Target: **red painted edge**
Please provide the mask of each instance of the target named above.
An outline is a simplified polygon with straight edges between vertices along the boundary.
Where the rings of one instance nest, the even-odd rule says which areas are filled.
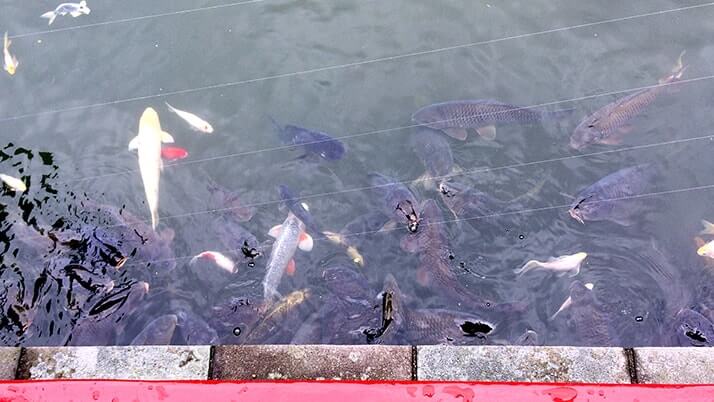
[[[108,380],[49,380],[45,381],[22,381],[0,382],[0,402],[60,402],[64,401],[149,402],[157,401],[170,402],[195,402],[199,401],[222,402],[405,402],[531,402],[634,402],[683,402],[687,401],[708,402],[714,400],[714,385],[631,385],[502,383],[452,382],[391,382],[307,381],[257,381],[241,382],[209,381],[130,381]]]

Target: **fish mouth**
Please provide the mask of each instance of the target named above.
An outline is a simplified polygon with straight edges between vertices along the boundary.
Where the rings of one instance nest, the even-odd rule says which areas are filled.
[[[585,224],[584,220],[580,215],[578,212],[573,209],[570,209],[569,211],[569,215],[574,219],[584,225]]]

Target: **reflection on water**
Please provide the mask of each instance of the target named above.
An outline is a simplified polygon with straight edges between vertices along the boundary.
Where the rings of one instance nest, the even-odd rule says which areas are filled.
[[[10,0],[1,3],[0,30],[9,32],[11,66],[0,76],[0,129],[5,139],[0,152],[0,172],[23,181],[26,191],[6,180],[0,195],[0,345],[222,344],[259,343],[397,343],[710,346],[714,342],[711,229],[702,231],[701,220],[712,220],[711,97],[714,51],[708,41],[714,6],[694,1],[634,1],[608,8],[559,0],[499,5],[468,1],[306,2],[261,0],[248,2],[128,1],[118,8],[104,0],[91,1],[91,14],[58,16],[47,30],[46,7]],[[154,231],[149,210],[157,193],[159,223]],[[139,119],[149,106],[158,112],[160,122]]]

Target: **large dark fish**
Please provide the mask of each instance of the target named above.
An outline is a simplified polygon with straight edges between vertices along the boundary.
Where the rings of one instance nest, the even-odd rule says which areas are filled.
[[[321,227],[304,203],[300,201],[299,197],[289,186],[282,184],[277,187],[282,204],[305,225],[306,230],[315,240],[323,237]]]
[[[572,335],[572,345],[577,346],[612,346],[613,339],[609,316],[601,310],[592,290],[580,281],[574,281],[570,287],[570,304],[565,311],[567,311],[569,315],[566,321],[569,330]]]
[[[571,217],[583,224],[587,221],[599,221],[608,220],[624,226],[629,226],[633,224],[633,217],[641,213],[641,202],[636,197],[642,195],[655,176],[655,171],[647,164],[622,169],[603,178],[581,191],[574,200],[569,211]]]
[[[213,345],[218,343],[219,338],[217,332],[201,317],[193,313],[186,310],[180,310],[176,312],[177,322],[177,327],[184,344],[189,345]]]
[[[310,330],[314,332],[312,341],[324,344],[362,344],[373,343],[377,338],[371,336],[381,327],[380,312],[376,307],[375,292],[368,286],[367,279],[363,274],[351,268],[343,266],[333,266],[323,272],[322,277],[329,292],[323,299],[321,306],[317,312],[315,321],[308,324],[314,327]]]
[[[592,144],[616,145],[621,143],[624,136],[631,131],[630,121],[639,115],[653,103],[659,95],[669,90],[671,84],[680,80],[686,67],[682,63],[682,53],[677,64],[669,75],[659,80],[660,85],[642,90],[622,98],[603,107],[584,119],[576,128],[570,139],[570,146],[576,149],[580,149]]]
[[[136,282],[130,286],[108,295],[97,303],[78,320],[66,344],[70,346],[106,346],[115,344],[116,335],[121,333],[125,329],[127,317],[138,308],[140,303],[148,293],[149,287],[146,282]]]
[[[457,181],[452,180],[439,183],[439,190],[441,198],[455,217],[465,219],[473,225],[478,223],[478,217],[488,217],[501,211],[506,207],[505,203],[485,193],[479,191],[467,185]]]
[[[704,316],[690,309],[682,309],[676,316],[671,327],[672,331],[671,335],[672,341],[675,346],[707,346],[709,347],[714,346],[714,324]]]
[[[471,287],[459,279],[452,268],[452,264],[455,259],[451,251],[443,225],[443,216],[438,206],[434,200],[430,199],[425,201],[421,210],[422,225],[419,232],[406,235],[402,240],[401,246],[405,251],[417,253],[419,258],[419,264],[417,270],[417,281],[423,286],[428,286],[440,290],[444,296],[460,305],[460,308],[466,308],[479,313],[503,313],[523,311],[526,307],[521,303],[497,303],[481,296],[475,287]]]
[[[428,183],[432,178],[443,178],[453,172],[454,168],[454,161],[450,146],[447,139],[435,131],[425,127],[419,127],[411,138],[412,147],[417,156],[425,167],[426,171],[425,175],[421,180]]]
[[[178,320],[176,315],[170,314],[172,315],[164,315],[157,318],[148,323],[144,329],[132,340],[131,345],[167,345],[171,343]]]
[[[312,130],[292,125],[287,125],[283,126],[271,118],[271,120],[275,127],[282,142],[288,145],[297,145],[302,147],[306,153],[318,156],[323,159],[328,160],[337,160],[342,158],[346,151],[345,147],[342,142],[326,133]]]
[[[245,222],[250,220],[255,213],[255,208],[246,204],[237,193],[227,190],[209,179],[207,186],[207,188],[210,194],[208,202],[209,208],[221,210],[222,214],[234,217],[239,222]]]
[[[387,176],[377,173],[371,173],[369,176],[373,194],[378,198],[380,207],[384,214],[398,224],[406,226],[410,232],[414,233],[418,230],[420,218],[418,212],[419,206],[415,196],[406,186]]]
[[[212,229],[220,240],[223,249],[232,251],[230,254],[236,256],[235,263],[240,266],[252,267],[255,266],[255,260],[261,256],[264,252],[263,248],[255,236],[236,222],[232,222],[228,219],[216,217],[212,226]]]
[[[562,118],[571,114],[573,110],[551,111],[544,111],[507,104],[493,100],[457,100],[433,104],[422,108],[413,114],[412,120],[417,123],[444,132],[451,137],[463,141],[468,137],[468,129],[475,129],[482,138],[492,140],[496,138],[496,130],[495,125],[513,123],[533,123],[552,118]]]
[[[384,283],[385,293],[392,295],[392,307],[395,329],[407,342],[423,344],[451,344],[455,345],[474,344],[484,344],[487,338],[494,330],[496,326],[475,315],[442,309],[408,309],[403,302],[403,296],[394,277],[388,273]]]

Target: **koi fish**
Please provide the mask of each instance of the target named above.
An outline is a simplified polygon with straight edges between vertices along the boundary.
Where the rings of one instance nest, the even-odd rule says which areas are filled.
[[[91,11],[89,7],[87,7],[87,2],[83,0],[78,3],[63,3],[57,6],[55,10],[47,12],[40,16],[49,20],[47,25],[51,25],[53,23],[57,16],[61,16],[70,15],[75,18],[84,15],[88,15]]]
[[[174,161],[183,159],[188,157],[189,153],[185,149],[178,147],[163,147],[161,150],[161,157],[165,160],[170,161]]]
[[[26,184],[20,179],[4,174],[0,174],[0,179],[9,187],[15,191],[20,192],[26,192],[27,188]]]
[[[267,265],[266,274],[263,281],[264,295],[265,301],[279,299],[280,295],[277,290],[283,275],[286,272],[290,275],[295,272],[295,264],[293,257],[298,247],[304,251],[311,251],[313,246],[313,240],[311,236],[306,233],[304,223],[297,218],[291,211],[283,224],[275,226],[269,230],[269,235],[275,239]]]
[[[515,271],[516,274],[520,275],[533,270],[548,270],[556,272],[560,276],[567,273],[571,277],[575,276],[579,273],[581,264],[587,256],[587,253],[579,252],[572,255],[566,255],[555,258],[551,257],[545,262],[534,260],[530,260],[521,268]]]
[[[8,33],[5,31],[3,45],[4,67],[3,65],[4,70],[8,72],[9,75],[14,75],[19,64],[17,58],[9,52],[9,48],[12,42],[8,37]]]
[[[197,131],[208,134],[213,133],[214,129],[208,122],[199,117],[194,114],[181,110],[177,109],[170,105],[171,104],[165,103],[170,111],[176,114],[184,120],[189,124],[191,128]]]
[[[219,252],[215,251],[205,251],[195,256],[190,260],[190,264],[194,264],[198,259],[204,258],[213,261],[217,266],[226,271],[230,273],[235,273],[235,265],[233,261],[229,258]]]

